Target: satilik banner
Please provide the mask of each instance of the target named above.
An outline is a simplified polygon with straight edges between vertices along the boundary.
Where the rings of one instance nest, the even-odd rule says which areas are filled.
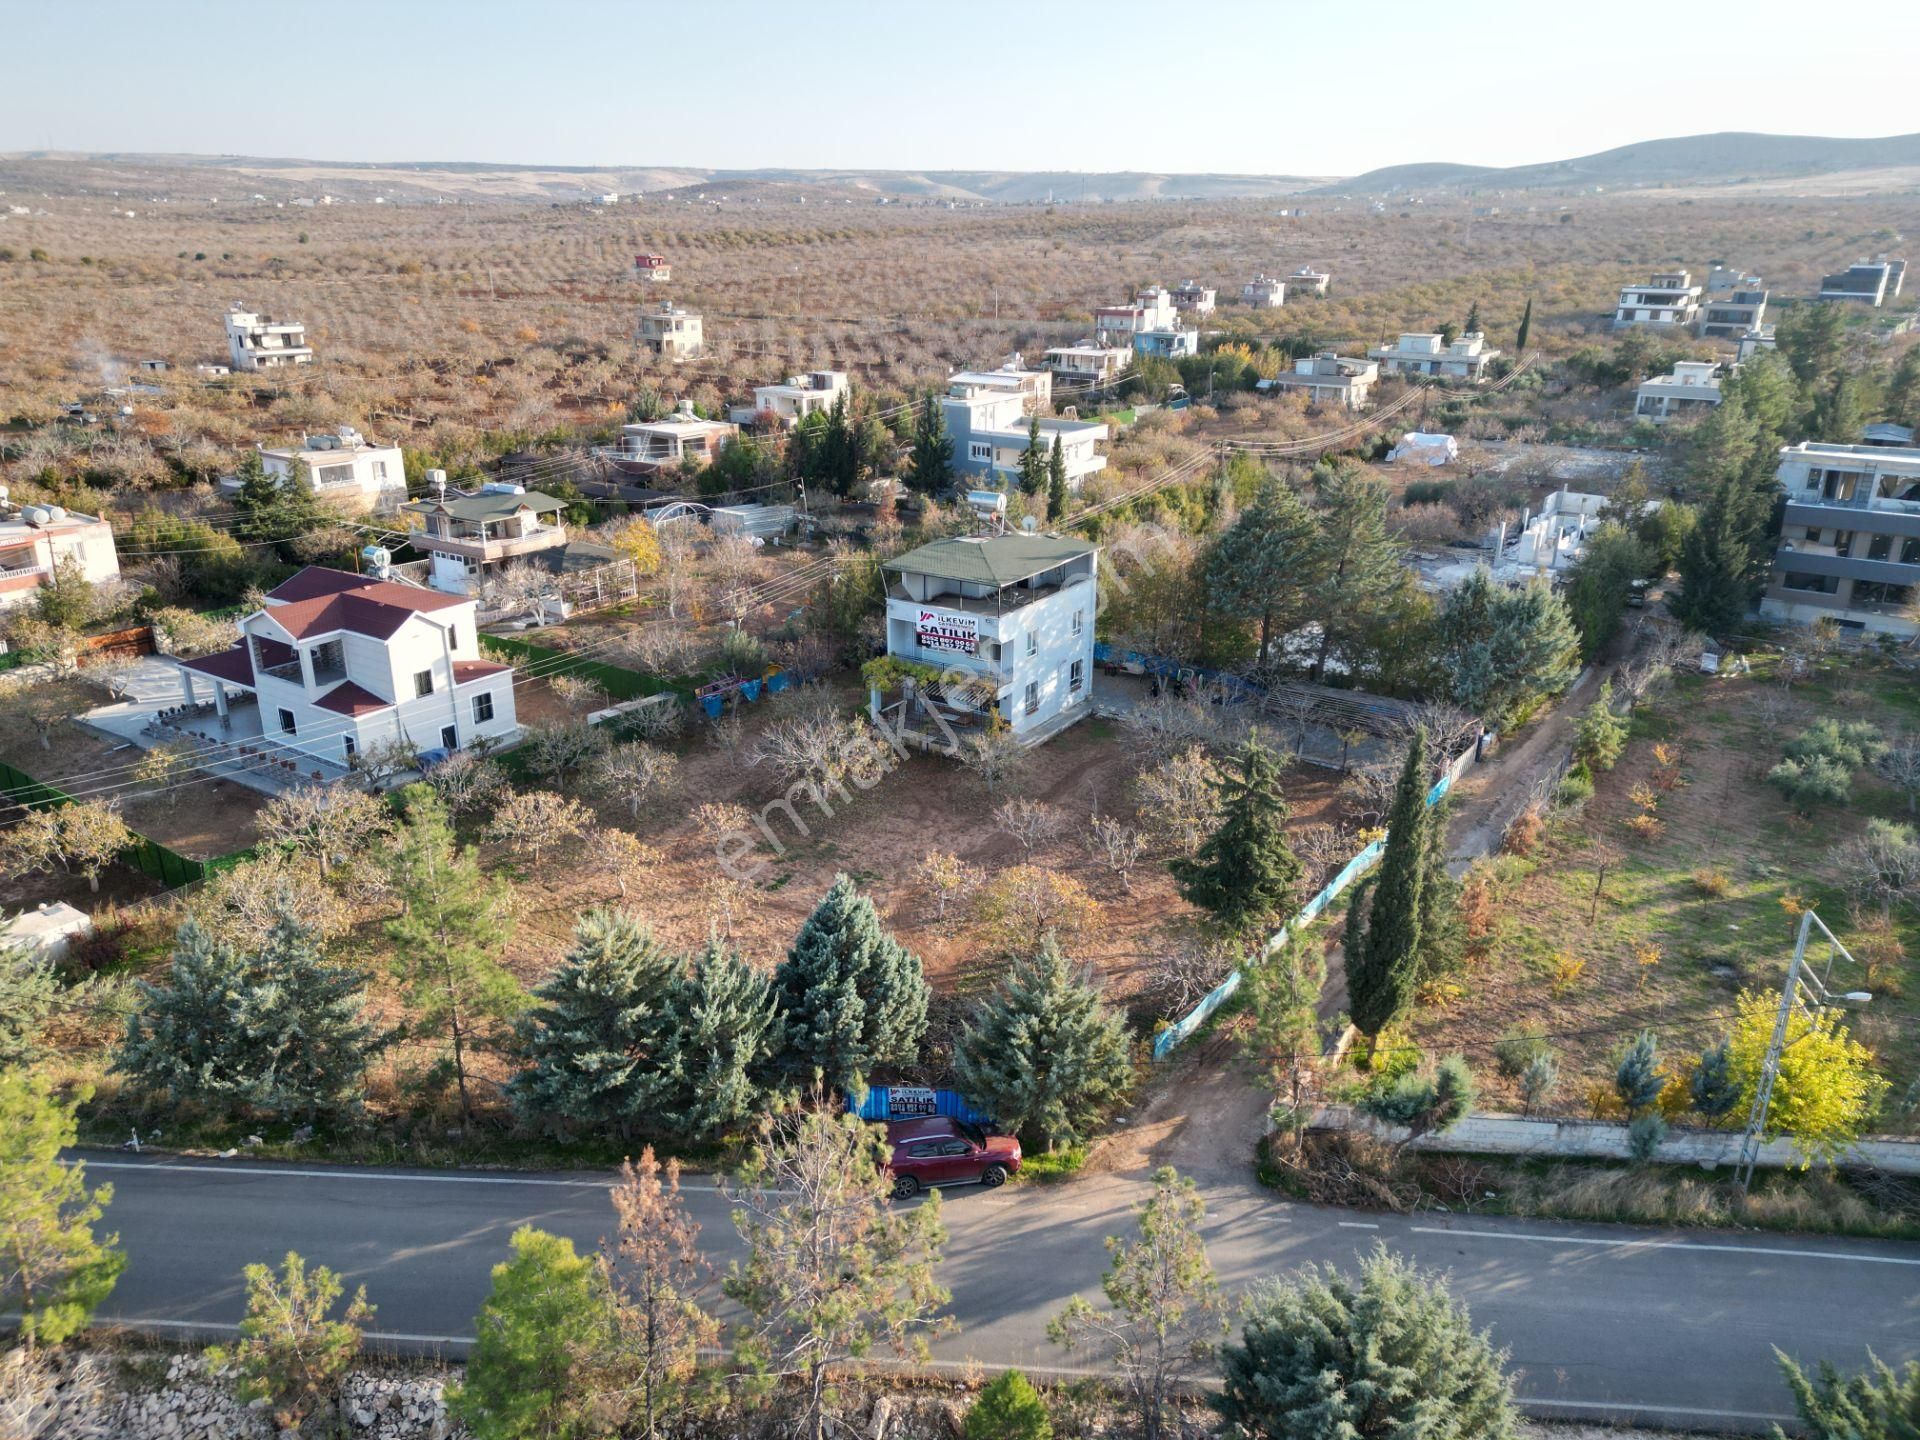
[[[916,640],[921,649],[977,656],[979,645],[979,623],[978,618],[940,609],[918,608],[916,624]]]

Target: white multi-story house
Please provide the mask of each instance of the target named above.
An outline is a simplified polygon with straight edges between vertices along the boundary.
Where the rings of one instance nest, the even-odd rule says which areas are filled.
[[[304,323],[279,320],[234,305],[224,319],[233,370],[249,372],[311,363],[315,355],[307,343]]]
[[[1671,374],[1651,377],[1641,383],[1636,393],[1635,416],[1658,424],[1672,418],[1701,414],[1717,406],[1722,400],[1720,366],[1714,361],[1677,361]]]
[[[702,316],[670,301],[663,301],[656,307],[642,312],[638,321],[637,342],[641,348],[659,357],[677,360],[697,357],[703,349],[704,341]]]
[[[1887,301],[1898,297],[1903,287],[1905,259],[1882,259],[1854,263],[1847,270],[1823,276],[1818,294],[1818,299],[1855,302],[1878,308]]]
[[[1281,308],[1285,302],[1286,282],[1276,278],[1268,277],[1261,273],[1252,278],[1241,288],[1241,303],[1256,308]]]
[[[1313,356],[1298,359],[1291,370],[1284,370],[1275,378],[1258,382],[1257,389],[1304,395],[1311,405],[1333,405],[1352,410],[1365,409],[1370,403],[1370,391],[1379,379],[1379,364],[1375,360],[1339,356],[1332,352],[1322,352]]]
[[[1090,339],[1073,346],[1050,347],[1045,353],[1048,366],[1056,379],[1077,386],[1104,386],[1119,378],[1132,364],[1133,352],[1130,346],[1118,347],[1104,345]]]
[[[1195,315],[1206,315],[1215,312],[1217,292],[1214,287],[1204,286],[1195,281],[1189,280],[1184,284],[1174,288],[1171,292],[1176,308],[1184,313]]]
[[[368,440],[352,427],[340,426],[332,433],[307,434],[298,445],[276,448],[258,447],[265,472],[283,486],[297,473],[304,474],[306,483],[315,496],[337,503],[343,508],[386,509],[404,501],[407,487],[401,448]],[[222,489],[238,490],[242,482],[234,476],[221,481]]]
[[[1330,273],[1317,271],[1310,266],[1304,266],[1287,275],[1284,281],[1287,288],[1297,295],[1308,293],[1316,295],[1326,295],[1330,284]]]
[[[1094,629],[1097,606],[1097,546],[1082,540],[1042,534],[940,539],[887,562],[887,654],[940,669],[948,678],[921,691],[926,700],[956,714],[979,716],[995,710],[1017,737],[1032,744],[1084,715],[1092,693]],[[880,697],[873,699],[874,718],[881,719]]]
[[[1162,287],[1153,286],[1140,291],[1128,305],[1098,307],[1094,312],[1095,338],[1104,344],[1130,344],[1133,336],[1143,333],[1171,329],[1177,324],[1177,309],[1173,295]]]
[[[550,495],[504,482],[494,482],[471,494],[449,492],[406,505],[403,513],[419,518],[421,528],[409,532],[410,544],[430,557],[429,583],[437,590],[462,595],[473,593],[481,577],[510,563],[535,558],[568,545],[568,533],[561,517],[567,503]]]
[[[712,462],[726,444],[739,434],[736,423],[705,420],[683,410],[663,420],[623,424],[617,445],[596,448],[594,454],[624,474],[644,477],[687,464],[703,466]]]
[[[1382,372],[1389,375],[1413,375],[1478,383],[1486,378],[1488,366],[1502,351],[1487,346],[1482,333],[1469,332],[1448,343],[1440,333],[1402,333],[1394,346],[1381,346],[1370,349],[1367,355],[1379,363]]]
[[[1807,623],[1830,617],[1845,628],[1908,636],[1920,630],[1911,616],[1913,601],[1920,596],[1920,448],[1804,442],[1781,450],[1778,475],[1786,500],[1778,546],[1760,610],[1765,617]]]
[[[1026,413],[1043,413],[1050,409],[1053,377],[1051,370],[1028,370],[1023,367],[1022,357],[1016,354],[1009,362],[992,371],[959,371],[949,377],[948,392],[952,396],[987,392],[1000,393],[1017,393],[1024,397]]]
[[[665,256],[654,254],[640,254],[635,256],[635,272],[639,279],[656,283],[665,283],[671,280],[671,266]]]
[[[843,372],[817,370],[789,377],[783,384],[755,387],[752,418],[770,415],[789,429],[809,415],[830,410],[837,399],[849,393],[849,376]]]
[[[78,564],[80,574],[92,584],[117,579],[120,571],[112,526],[102,518],[71,512],[59,506],[36,505],[14,508],[8,503],[4,487],[0,487],[0,610],[33,602],[41,588],[53,583],[59,566],[68,560]]]
[[[1769,295],[1758,277],[1741,277],[1741,285],[1716,292],[1710,290],[1699,312],[1698,332],[1702,337],[1736,339],[1763,327]]]
[[[956,472],[1004,484],[1017,474],[1021,459],[1028,449],[1036,417],[1025,393],[1017,389],[990,389],[955,383],[939,401],[952,446],[952,461]],[[1040,445],[1050,454],[1056,437],[1060,444],[1069,490],[1077,492],[1085,478],[1107,467],[1107,458],[1096,449],[1110,437],[1108,425],[1098,422],[1042,417],[1038,418]]]
[[[1771,323],[1745,332],[1737,337],[1737,363],[1744,363],[1763,350],[1773,350],[1777,348],[1775,328]]]
[[[204,685],[224,726],[238,739],[255,733],[272,751],[292,751],[340,767],[382,741],[407,740],[422,749],[460,750],[478,739],[506,740],[518,732],[510,667],[481,657],[474,600],[321,567],[309,567],[266,594],[262,607],[240,620],[241,640],[231,651],[177,663],[190,703],[198,703]]]
[[[1697,318],[1703,288],[1693,284],[1688,271],[1655,273],[1646,284],[1625,286],[1621,289],[1613,321],[1615,329],[1635,325],[1664,326],[1692,326]]]

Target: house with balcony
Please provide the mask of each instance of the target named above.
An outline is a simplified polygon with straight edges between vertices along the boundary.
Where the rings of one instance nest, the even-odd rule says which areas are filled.
[[[702,419],[687,411],[679,411],[663,420],[623,424],[617,445],[595,448],[594,455],[626,475],[648,476],[687,465],[702,467],[713,462],[723,447],[739,434],[737,424]]]
[[[226,314],[225,325],[233,371],[251,372],[310,364],[315,355],[307,343],[303,322],[279,321],[236,304]]]
[[[1781,533],[1760,609],[1762,616],[1806,624],[1828,617],[1850,629],[1912,637],[1920,628],[1906,614],[1920,587],[1920,449],[1806,442],[1781,449],[1778,477],[1786,498]]]
[[[1297,296],[1307,294],[1322,296],[1327,293],[1330,283],[1330,272],[1318,272],[1310,266],[1303,266],[1284,278],[1284,285]]]
[[[1198,355],[1199,330],[1191,328],[1175,327],[1137,332],[1133,335],[1133,349],[1138,355],[1169,359],[1176,359]]]
[[[515,561],[535,560],[569,545],[568,533],[561,517],[567,503],[551,495],[496,481],[469,495],[451,491],[404,506],[404,514],[418,518],[422,527],[409,533],[412,546],[428,555],[430,562],[428,580],[434,589],[457,595],[474,594],[482,577]]]
[[[1700,310],[1697,324],[1698,332],[1702,337],[1738,340],[1750,331],[1761,329],[1764,323],[1769,294],[1756,277],[1744,277],[1742,285],[1716,294],[1710,291]]]
[[[1018,473],[1021,460],[1029,448],[1035,416],[1022,390],[987,389],[955,384],[939,400],[952,447],[952,462],[956,472],[1005,487]],[[1050,454],[1056,438],[1060,442],[1069,491],[1077,492],[1085,478],[1107,467],[1108,460],[1096,448],[1111,437],[1106,423],[1040,416],[1038,420],[1040,445]]]
[[[1655,273],[1647,283],[1625,286],[1620,290],[1612,327],[1619,329],[1637,325],[1672,327],[1692,327],[1697,319],[1703,287],[1693,284],[1689,271]]]
[[[1777,348],[1775,328],[1771,323],[1744,332],[1737,337],[1736,363],[1744,363],[1763,350],[1770,351]]]
[[[210,695],[225,739],[258,741],[264,754],[343,767],[381,741],[406,740],[421,749],[459,750],[482,738],[499,742],[518,735],[511,668],[480,655],[474,600],[395,582],[321,567],[307,567],[265,595],[261,608],[240,620],[240,642],[228,652],[177,662],[189,706]]]
[[[1260,273],[1253,278],[1241,288],[1241,303],[1254,308],[1282,308],[1285,300],[1286,282]]]
[[[1722,367],[1714,361],[1678,361],[1670,374],[1648,378],[1637,388],[1634,415],[1659,425],[1670,419],[1704,414],[1721,403]]]
[[[62,563],[74,562],[85,579],[95,584],[119,578],[120,570],[112,526],[103,519],[51,505],[11,506],[0,486],[0,610],[35,603],[39,589],[52,584]]]
[[[642,311],[638,322],[636,342],[646,352],[669,360],[682,360],[697,357],[704,349],[703,316],[669,301],[663,301],[658,306]]]
[[[1272,379],[1259,381],[1256,388],[1263,391],[1303,395],[1311,405],[1329,405],[1357,411],[1371,404],[1370,393],[1379,378],[1379,363],[1375,360],[1340,356],[1330,351],[1295,360],[1292,369],[1283,371]]]
[[[817,370],[789,377],[783,384],[755,387],[752,418],[770,416],[790,430],[808,415],[829,411],[836,400],[849,394],[849,376],[843,372]]]
[[[1903,284],[1905,260],[1883,258],[1855,263],[1843,271],[1823,276],[1817,298],[1824,301],[1845,301],[1863,304],[1877,308],[1900,295]]]
[[[401,448],[367,439],[351,426],[340,426],[333,432],[304,435],[299,444],[276,448],[258,447],[264,471],[282,486],[300,475],[313,494],[340,509],[389,510],[406,499],[406,481]],[[243,483],[238,477],[224,477],[220,483],[223,490],[238,491]]]
[[[1469,332],[1448,343],[1440,333],[1402,333],[1395,345],[1374,347],[1368,351],[1369,358],[1378,361],[1383,374],[1416,376],[1477,384],[1486,379],[1489,364],[1502,353],[1486,345],[1484,335],[1479,332]]]
[[[1021,394],[1027,414],[1044,413],[1050,410],[1053,374],[1048,369],[1031,370],[1024,368],[1023,357],[1015,353],[1008,362],[993,370],[956,372],[948,379],[948,393],[956,396],[987,392]]]
[[[941,539],[885,563],[888,655],[936,673],[904,681],[897,697],[874,691],[870,703],[874,721],[935,746],[950,745],[954,736],[984,728],[995,713],[1023,743],[1038,743],[1088,713],[1092,690],[1098,547],[1083,540],[1042,533]]]
[[[1130,304],[1098,307],[1094,312],[1095,339],[1108,344],[1128,344],[1132,337],[1145,332],[1171,329],[1177,325],[1177,309],[1172,293],[1159,286],[1151,286],[1139,292]]]
[[[1134,353],[1130,346],[1109,346],[1090,339],[1071,346],[1051,347],[1045,353],[1047,364],[1057,382],[1081,388],[1095,388],[1107,386],[1121,377],[1131,365]]]
[[[1200,316],[1211,314],[1216,310],[1217,288],[1202,285],[1195,281],[1190,280],[1170,291],[1176,309],[1182,313]]]

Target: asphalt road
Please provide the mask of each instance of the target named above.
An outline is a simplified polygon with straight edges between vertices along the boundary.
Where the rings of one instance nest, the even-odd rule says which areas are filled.
[[[1455,1291],[1512,1356],[1522,1397],[1534,1413],[1702,1429],[1759,1429],[1791,1412],[1771,1350],[1857,1367],[1869,1347],[1892,1364],[1920,1356],[1920,1244],[1548,1224],[1428,1214],[1404,1217],[1319,1209],[1278,1201],[1251,1183],[1216,1180],[1207,1188],[1209,1253],[1230,1290],[1311,1262],[1345,1264],[1377,1242],[1452,1275]],[[229,1329],[243,1312],[241,1266],[296,1250],[366,1286],[377,1313],[373,1338],[400,1347],[459,1351],[512,1231],[524,1224],[553,1230],[589,1248],[612,1228],[606,1175],[520,1175],[392,1170],[81,1154],[93,1179],[116,1187],[106,1223],[117,1229],[131,1261],[101,1318],[178,1334]],[[938,1362],[1056,1371],[1099,1367],[1099,1357],[1065,1354],[1045,1340],[1045,1321],[1075,1292],[1097,1298],[1106,1235],[1126,1231],[1146,1185],[1139,1178],[1097,1177],[1047,1189],[951,1190],[943,1197],[950,1238],[942,1273],[960,1329],[935,1345]],[[740,1252],[724,1196],[700,1176],[683,1186],[709,1257],[720,1265]]]

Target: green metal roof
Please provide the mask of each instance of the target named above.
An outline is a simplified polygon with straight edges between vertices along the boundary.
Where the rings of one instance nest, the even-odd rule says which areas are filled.
[[[409,511],[425,514],[443,513],[461,520],[477,523],[505,518],[524,508],[540,512],[565,509],[565,502],[543,492],[528,491],[522,494],[500,493],[478,493],[470,496],[417,501],[405,507]]]
[[[935,541],[886,562],[884,569],[999,587],[1014,584],[1096,552],[1097,546],[1087,541],[1060,536],[1023,534],[980,538],[957,537]]]

